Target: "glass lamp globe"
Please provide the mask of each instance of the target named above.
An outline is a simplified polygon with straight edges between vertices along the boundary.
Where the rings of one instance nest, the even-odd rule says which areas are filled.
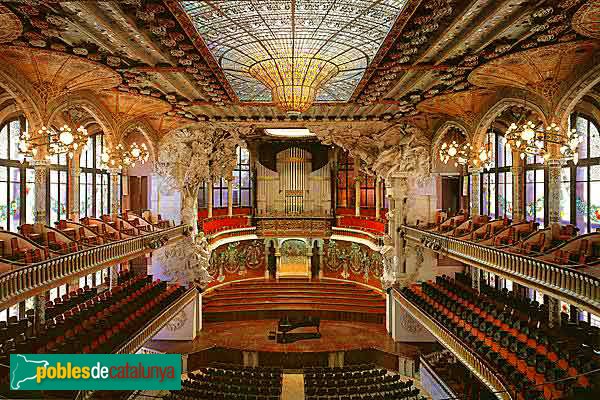
[[[108,162],[110,158],[108,154],[106,153],[102,153],[101,158],[102,162],[104,163],[108,163]]]
[[[136,158],[140,157],[140,149],[138,148],[133,148],[131,151],[132,156]]]
[[[485,162],[487,159],[487,154],[485,150],[482,150],[479,154],[479,159],[483,162]]]
[[[529,126],[528,126],[522,131],[521,136],[521,138],[525,141],[529,141],[533,139],[535,136],[535,131]]]
[[[62,143],[67,146],[72,144],[74,140],[73,136],[70,130],[65,130],[60,133],[59,138]]]
[[[457,153],[457,148],[454,146],[450,146],[448,150],[448,154],[452,157],[454,157]]]

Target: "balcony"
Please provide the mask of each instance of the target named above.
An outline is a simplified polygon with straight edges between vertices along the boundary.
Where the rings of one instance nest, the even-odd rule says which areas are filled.
[[[402,230],[405,239],[425,246],[437,252],[467,264],[493,273],[567,302],[596,315],[600,315],[600,279],[581,271],[540,259],[520,254],[507,252],[502,249],[443,235],[438,233],[403,225]]]
[[[405,297],[395,289],[392,294],[402,307],[406,309],[408,313],[416,319],[445,347],[451,351],[476,377],[495,393],[496,397],[501,400],[508,400],[513,399],[506,386],[500,379],[498,374],[490,363],[469,348],[468,344],[451,332],[438,322],[431,318]]]
[[[0,309],[5,309],[25,299],[62,284],[77,277],[92,273],[107,266],[116,264],[142,255],[171,241],[182,237],[188,228],[186,224],[156,231],[119,241],[115,241],[47,259],[31,264],[23,265],[0,274]]]

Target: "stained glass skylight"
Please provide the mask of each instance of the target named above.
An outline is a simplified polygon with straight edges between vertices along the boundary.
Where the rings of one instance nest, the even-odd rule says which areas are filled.
[[[270,59],[300,54],[335,64],[339,72],[320,87],[317,97],[317,101],[348,101],[352,93],[408,0],[213,0],[209,1],[181,1],[182,6],[220,65],[241,101],[271,101],[271,90],[250,75],[249,71],[252,66]]]

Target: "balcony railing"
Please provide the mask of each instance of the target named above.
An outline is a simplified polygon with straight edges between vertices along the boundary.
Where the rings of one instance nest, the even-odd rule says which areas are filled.
[[[162,241],[181,237],[188,228],[187,224],[170,228],[125,240],[113,242],[42,261],[5,272],[0,275],[0,309],[5,309],[33,295],[52,288],[76,277],[92,273],[108,265],[113,265],[152,250],[156,244]]]
[[[506,387],[495,372],[493,367],[485,360],[481,358],[457,337],[441,325],[436,322],[414,305],[399,292],[395,289],[393,293],[395,299],[406,309],[409,314],[420,322],[442,345],[448,349],[482,382],[495,394],[498,399],[505,400],[509,400],[513,398],[508,391]]]
[[[600,314],[600,279],[576,270],[523,255],[508,252],[491,247],[407,226],[402,226],[405,238],[420,243],[433,250],[442,253],[462,262],[536,289],[551,296],[568,302],[596,315]]]
[[[195,287],[192,287],[174,302],[166,308],[144,327],[139,331],[126,343],[113,352],[117,354],[132,354],[136,352],[149,340],[153,337],[175,316],[184,309],[184,307],[196,298],[198,292]]]

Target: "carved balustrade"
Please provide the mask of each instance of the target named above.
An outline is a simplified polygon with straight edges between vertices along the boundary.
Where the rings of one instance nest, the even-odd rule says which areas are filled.
[[[507,391],[507,387],[500,379],[491,364],[481,357],[459,338],[436,321],[431,318],[407,299],[398,291],[394,289],[393,295],[402,307],[425,327],[441,344],[452,352],[454,356],[460,360],[463,364],[501,400],[509,400],[515,398]]]
[[[469,265],[480,268],[516,282],[536,289],[553,297],[561,299],[596,315],[600,315],[600,279],[577,270],[545,261],[519,254],[512,253],[495,248],[468,241],[442,235],[408,226],[401,226],[405,238]]]
[[[127,259],[136,257],[159,247],[169,241],[182,237],[189,228],[186,224],[154,232],[141,236],[97,246],[46,260],[5,272],[0,275],[0,309],[5,309],[27,298],[56,286],[67,280],[71,280],[76,277],[89,274],[103,267],[121,262]]]

